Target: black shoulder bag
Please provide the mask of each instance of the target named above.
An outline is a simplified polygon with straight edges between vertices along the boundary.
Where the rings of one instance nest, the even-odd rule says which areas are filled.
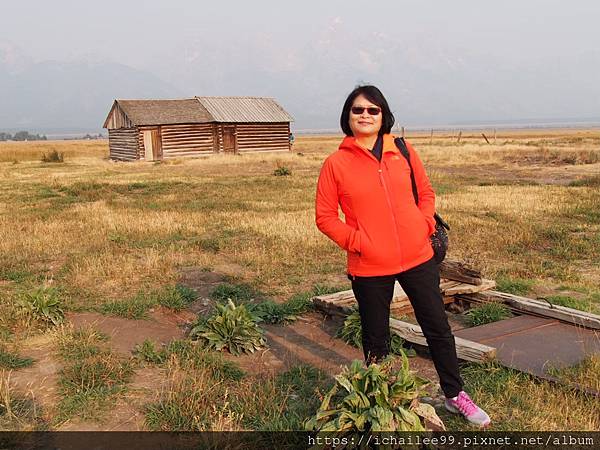
[[[436,223],[434,234],[430,237],[432,248],[434,252],[434,258],[437,264],[440,264],[445,258],[448,247],[448,235],[446,230],[450,229],[449,225],[439,216],[437,212],[433,215]],[[395,143],[398,148],[407,161],[410,168],[410,173],[413,195],[416,203],[418,206],[418,192],[412,166],[410,159],[410,155],[403,138],[396,138]]]

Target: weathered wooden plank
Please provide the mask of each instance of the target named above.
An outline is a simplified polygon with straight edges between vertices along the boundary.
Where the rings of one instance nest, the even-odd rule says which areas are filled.
[[[544,317],[553,318],[565,322],[574,324],[593,329],[600,329],[600,315],[582,311],[558,305],[551,305],[544,301],[527,298],[492,290],[482,292],[467,294],[462,294],[456,297],[467,301],[474,299],[480,302],[502,302],[508,305],[511,309],[525,313],[534,314]]]
[[[495,281],[487,279],[482,279],[482,283],[478,285],[468,284],[470,283],[462,283],[452,287],[443,290],[444,295],[451,296],[459,294],[468,293],[473,293],[493,289],[496,285]]]
[[[138,136],[137,128],[121,128],[119,129],[109,129],[109,150],[110,158],[122,160],[133,160],[137,158]]]
[[[496,358],[496,348],[461,338],[455,337],[456,350],[458,358],[469,361],[474,361],[479,362],[491,360]],[[427,342],[421,328],[417,325],[412,324],[395,319],[390,318],[390,328],[391,332],[398,335],[409,342],[425,346],[427,346]]]
[[[481,272],[471,267],[469,267],[463,263],[455,260],[444,260],[440,265],[440,274],[443,278],[455,280],[477,285],[482,283],[482,279]]]

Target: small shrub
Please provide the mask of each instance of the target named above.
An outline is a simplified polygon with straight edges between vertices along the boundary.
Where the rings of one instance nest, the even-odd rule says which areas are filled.
[[[288,311],[292,314],[297,316],[314,309],[314,305],[312,301],[313,294],[297,294],[290,298],[285,304]]]
[[[600,175],[594,175],[596,176],[585,177],[575,180],[571,181],[568,186],[577,187],[600,187]]]
[[[21,310],[21,314],[28,320],[34,320],[49,325],[57,325],[63,322],[64,318],[64,314],[57,289],[40,287],[32,291],[22,293],[19,299],[19,305]]]
[[[200,249],[213,253],[218,253],[220,249],[220,247],[219,240],[214,238],[202,238],[198,240],[197,241],[197,245],[198,245]]]
[[[591,303],[569,296],[565,295],[555,295],[551,296],[548,296],[547,299],[550,303],[554,304],[583,311],[591,311]]]
[[[133,372],[131,364],[127,361],[122,360],[111,353],[107,352],[101,352],[76,362],[72,365],[65,368],[61,371],[61,384],[64,390],[69,392],[104,391],[102,390],[112,391],[121,385],[128,381]]]
[[[197,293],[192,289],[182,285],[177,285],[173,287],[168,287],[162,290],[157,293],[157,300],[158,304],[176,311],[181,311],[197,299]]]
[[[64,153],[60,153],[56,150],[51,150],[48,154],[44,153],[41,158],[41,162],[46,163],[63,163],[64,161]]]
[[[491,303],[486,303],[473,308],[466,313],[468,326],[477,326],[502,320],[511,317],[512,315],[508,307],[502,303],[490,302]]]
[[[31,399],[13,391],[10,381],[10,372],[0,371],[0,428],[2,436],[2,448],[19,448],[19,437],[8,437],[6,431],[18,432],[29,431],[48,431],[48,425],[44,419],[40,406],[36,402],[31,392]],[[20,438],[23,439],[22,434]]]
[[[496,281],[496,289],[499,291],[504,292],[515,295],[520,295],[522,296],[528,294],[534,283],[532,280],[517,279],[513,279],[504,277],[498,277]]]
[[[292,175],[292,171],[288,168],[285,166],[279,166],[274,170],[273,175],[276,176],[290,176]]]
[[[249,312],[254,318],[255,322],[264,322],[270,324],[286,323],[295,321],[298,318],[293,313],[286,308],[286,304],[279,304],[269,300],[255,304],[248,304],[247,308]]]
[[[231,299],[239,303],[246,303],[262,297],[262,295],[254,290],[251,286],[242,283],[238,284],[222,283],[215,288],[210,294],[210,298],[217,301],[226,301]]]
[[[18,369],[22,368],[27,367],[33,364],[34,360],[31,358],[25,358],[21,357],[17,354],[4,350],[0,347],[0,368],[9,369]]]
[[[147,318],[149,310],[153,307],[160,305],[177,311],[181,311],[194,301],[197,296],[194,290],[182,285],[177,285],[173,286],[168,286],[152,291],[140,291],[134,297],[123,300],[116,300],[106,303],[100,307],[100,311],[104,314],[113,315],[125,318],[138,320]]]
[[[197,325],[190,332],[191,337],[202,341],[207,348],[219,351],[226,349],[231,353],[237,356],[242,353],[252,353],[265,345],[265,340],[263,336],[262,330],[258,327],[254,318],[243,305],[237,306],[229,299],[226,305],[216,304],[217,311],[209,318],[204,322]]]
[[[63,330],[58,335],[58,350],[65,363],[64,367],[60,372],[59,384],[62,397],[59,403],[57,421],[66,420],[74,416],[84,419],[96,418],[100,412],[106,410],[109,406],[110,397],[123,391],[133,373],[133,365],[131,360],[126,360],[114,354],[107,348],[101,348],[108,338],[92,328],[77,330]]]
[[[165,362],[167,358],[167,353],[164,349],[160,350],[156,350],[154,341],[147,339],[141,344],[136,345],[133,352],[135,356],[143,361],[154,364],[161,364]]]
[[[323,398],[319,409],[314,416],[305,423],[305,429],[324,432],[336,432],[341,435],[359,432],[396,431],[426,431],[421,419],[425,418],[444,427],[432,406],[418,403],[418,398],[423,395],[425,386],[429,384],[427,380],[413,374],[409,369],[408,359],[403,354],[401,367],[397,372],[392,369],[393,360],[389,358],[380,363],[375,363],[366,368],[360,361],[356,360],[335,377],[336,383]]]
[[[180,367],[176,360],[169,363],[169,374],[166,388],[157,401],[146,406],[145,414],[146,424],[150,430],[159,431],[235,431],[240,429],[238,424],[240,417],[230,410],[230,394],[227,384],[220,382],[212,377],[211,371],[206,368],[202,367],[192,371]]]
[[[148,311],[154,304],[152,300],[147,298],[144,294],[139,294],[131,299],[111,301],[102,305],[100,309],[101,313],[136,320],[148,318]]]
[[[359,311],[355,311],[347,316],[342,326],[338,331],[337,336],[345,342],[355,347],[362,349],[362,329]],[[395,334],[392,334],[390,342],[390,353],[397,355],[405,354],[410,357],[417,355],[414,349],[407,349],[403,347],[405,341],[399,336]]]
[[[101,352],[101,346],[105,344],[109,339],[107,335],[91,327],[74,330],[70,329],[63,325],[57,334],[57,343],[59,355],[66,361],[78,361],[97,354]]]

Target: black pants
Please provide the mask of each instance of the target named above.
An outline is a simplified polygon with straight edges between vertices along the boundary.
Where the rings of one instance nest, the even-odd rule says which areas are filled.
[[[366,277],[349,276],[352,282],[352,289],[358,302],[362,328],[362,342],[366,363],[381,359],[389,353],[390,339],[389,320],[391,299],[392,301],[395,280],[397,280],[410,300],[417,320],[426,339],[432,359],[440,380],[440,385],[446,397],[455,397],[462,390],[463,382],[460,376],[454,338],[445,311],[443,300],[439,288],[440,278],[438,266],[433,259],[413,268],[395,275]]]

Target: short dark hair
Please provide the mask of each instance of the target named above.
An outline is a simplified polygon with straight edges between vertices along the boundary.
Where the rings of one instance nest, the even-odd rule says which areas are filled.
[[[387,101],[380,90],[376,87],[372,85],[365,85],[363,86],[357,86],[348,96],[343,107],[340,119],[340,125],[344,133],[348,136],[353,136],[353,133],[349,125],[349,116],[351,108],[356,97],[362,95],[368,100],[382,109],[382,125],[378,134],[380,135],[390,133],[395,122],[395,118],[390,109]]]

